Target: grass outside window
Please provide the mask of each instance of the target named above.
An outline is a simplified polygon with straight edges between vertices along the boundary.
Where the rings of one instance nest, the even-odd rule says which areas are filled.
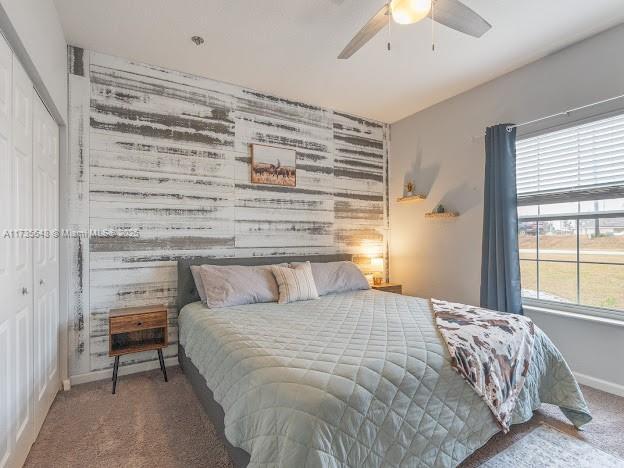
[[[613,232],[612,226],[624,225],[624,218],[618,218],[605,223],[603,219],[593,220],[566,220],[554,228],[542,222],[530,224],[533,228],[521,227],[519,238],[522,289],[524,297],[624,311],[624,236]]]

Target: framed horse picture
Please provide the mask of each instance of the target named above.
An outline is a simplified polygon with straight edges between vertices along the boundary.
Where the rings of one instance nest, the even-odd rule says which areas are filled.
[[[250,144],[251,158],[251,182],[258,184],[277,185],[291,187],[296,187],[296,150],[257,144]]]

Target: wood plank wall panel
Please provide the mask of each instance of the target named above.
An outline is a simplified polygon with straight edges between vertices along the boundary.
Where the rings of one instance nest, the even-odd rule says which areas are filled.
[[[344,252],[354,253],[367,270],[365,254],[384,254],[387,221],[386,178],[387,160],[386,125],[199,77],[70,47],[69,51],[71,192],[72,228],[86,230],[137,230],[138,238],[119,238],[96,235],[74,241],[72,277],[74,323],[70,354],[72,376],[111,367],[107,352],[107,312],[111,308],[162,303],[168,305],[170,344],[165,356],[175,356],[177,346],[176,259],[189,256],[240,257],[271,255],[307,255]],[[250,146],[253,142],[295,149],[297,161],[297,188],[250,184]],[[151,352],[124,357],[124,364],[155,359]]]
[[[370,256],[386,256],[386,240],[387,224],[386,191],[387,145],[386,140],[387,126],[382,124],[341,113],[334,112],[333,121],[333,135],[335,147],[335,207],[335,244],[359,257],[362,269],[366,271],[372,271],[367,261]]]
[[[88,73],[90,56],[81,49],[69,48],[68,59],[68,67],[69,71],[68,84],[71,91],[69,95],[69,141],[68,145],[69,175],[68,199],[69,203],[68,230],[89,232],[89,186],[90,156],[89,125],[90,85]],[[70,330],[68,346],[69,360],[68,374],[75,375],[90,372],[90,321],[89,294],[90,290],[89,279],[89,242],[87,237],[73,237],[69,240],[71,257],[70,278],[71,290],[69,296]]]

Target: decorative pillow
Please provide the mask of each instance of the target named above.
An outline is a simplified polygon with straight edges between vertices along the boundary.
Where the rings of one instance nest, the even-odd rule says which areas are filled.
[[[332,293],[351,291],[357,290],[370,289],[370,285],[359,268],[353,262],[347,261],[341,261],[337,262],[317,263],[311,263],[312,272],[319,296],[323,296]],[[302,263],[292,263],[291,265],[296,266]]]
[[[283,304],[298,301],[316,299],[319,297],[312,272],[310,262],[305,262],[290,268],[277,265],[272,265],[272,271],[278,285],[279,293],[279,298],[278,303]]]
[[[200,269],[200,274],[206,298],[204,304],[210,308],[214,308],[265,302],[276,302],[278,298],[278,288],[271,269],[271,265],[261,266],[244,266],[234,265],[230,266],[202,265]]]
[[[206,295],[204,290],[202,281],[200,273],[200,266],[196,265],[190,266],[195,285],[198,293],[202,302],[205,303],[206,301]]]

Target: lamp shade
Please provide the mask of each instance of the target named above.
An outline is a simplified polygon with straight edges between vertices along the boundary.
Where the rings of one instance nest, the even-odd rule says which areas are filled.
[[[383,269],[384,263],[384,261],[382,257],[375,257],[371,259],[371,265],[374,267],[379,269]]]
[[[394,21],[399,24],[411,24],[422,20],[429,14],[432,4],[432,0],[392,0],[390,7],[391,9],[391,14]]]

